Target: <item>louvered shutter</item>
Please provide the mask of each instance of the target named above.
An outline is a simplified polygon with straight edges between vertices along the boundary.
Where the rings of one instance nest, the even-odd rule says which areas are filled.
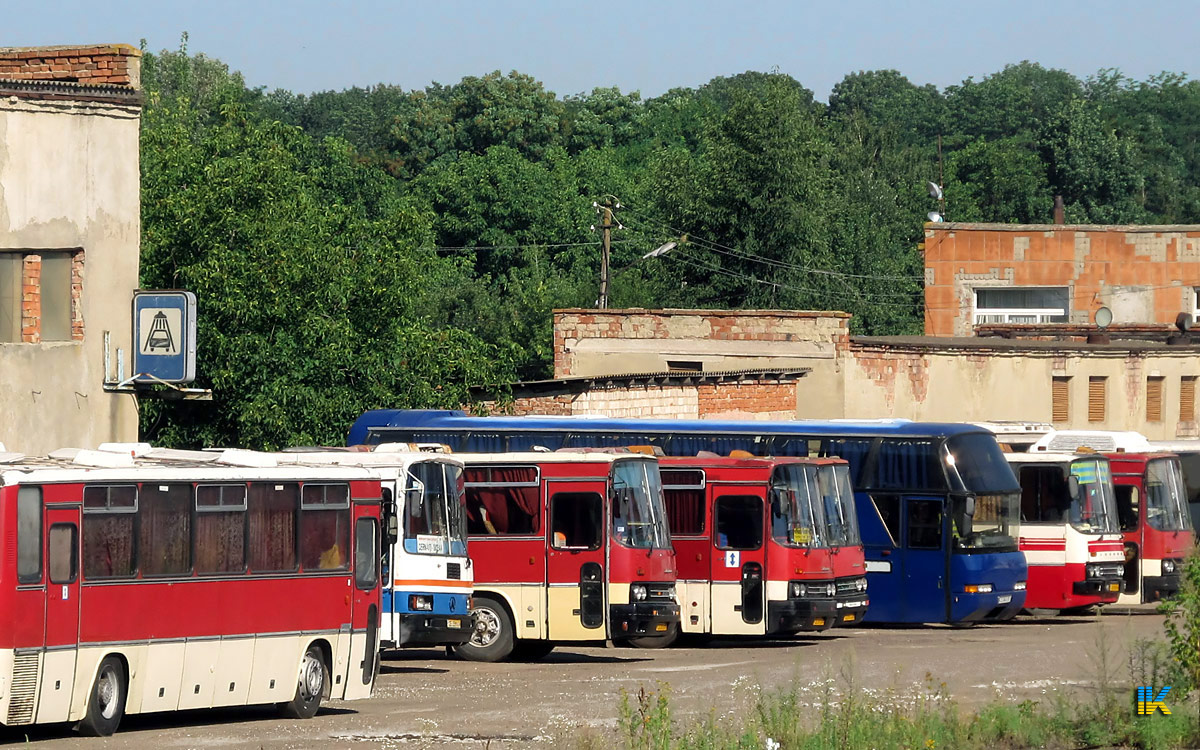
[[[1068,422],[1070,418],[1070,410],[1069,391],[1070,377],[1054,377],[1052,380],[1052,421],[1056,423]]]
[[[1149,422],[1161,422],[1163,418],[1162,414],[1163,398],[1163,377],[1148,377],[1146,387],[1146,420]]]
[[[1106,377],[1089,377],[1088,406],[1088,422],[1101,422],[1105,421],[1106,415]]]

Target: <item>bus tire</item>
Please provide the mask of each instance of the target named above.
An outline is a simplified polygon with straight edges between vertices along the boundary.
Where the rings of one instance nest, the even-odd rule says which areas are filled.
[[[118,656],[108,655],[101,662],[96,674],[96,678],[89,695],[85,717],[79,722],[78,729],[80,734],[88,736],[110,736],[115,732],[125,712],[128,683],[124,664]]]
[[[554,643],[548,641],[519,639],[515,644],[512,651],[511,658],[518,661],[536,661],[541,659],[550,654],[555,647]]]
[[[296,719],[308,719],[313,717],[317,712],[326,689],[328,678],[328,672],[321,649],[314,644],[308,647],[300,665],[295,695],[291,701],[281,704],[281,713],[286,717]]]
[[[464,660],[483,662],[495,662],[508,658],[514,651],[514,630],[512,618],[502,604],[490,598],[475,596],[473,612],[474,626],[470,640],[454,647],[455,654]]]

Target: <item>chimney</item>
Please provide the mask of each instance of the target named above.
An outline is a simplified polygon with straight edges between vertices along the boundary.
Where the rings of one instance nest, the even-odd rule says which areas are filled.
[[[1063,225],[1065,222],[1065,207],[1062,195],[1054,195],[1053,214],[1053,223],[1057,225]]]

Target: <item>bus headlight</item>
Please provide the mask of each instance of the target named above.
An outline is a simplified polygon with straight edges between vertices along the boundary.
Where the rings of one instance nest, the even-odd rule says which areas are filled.
[[[1169,575],[1173,575],[1176,571],[1176,564],[1174,560],[1164,559],[1161,565],[1162,575],[1166,576]]]
[[[414,611],[432,611],[433,607],[433,596],[429,595],[411,595],[409,598],[409,608]]]
[[[827,596],[832,597],[836,596],[836,583],[830,582],[825,587]]]
[[[861,578],[856,580],[855,585],[856,589],[860,592],[866,591],[868,586],[866,578]]]
[[[1019,581],[1014,584],[1014,591],[1025,591],[1027,586],[1027,581]]]
[[[647,597],[647,587],[642,584],[633,584],[631,587],[631,598],[635,601],[644,601]]]
[[[790,585],[790,594],[792,598],[800,598],[805,596],[807,592],[807,587],[803,582],[793,581]]]
[[[974,593],[983,594],[992,593],[994,587],[990,584],[971,584],[964,587],[965,593]]]

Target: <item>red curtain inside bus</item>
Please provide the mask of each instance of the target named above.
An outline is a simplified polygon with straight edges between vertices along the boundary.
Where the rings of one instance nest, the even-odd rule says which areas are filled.
[[[670,529],[672,535],[694,535],[703,533],[705,516],[705,497],[703,489],[664,489],[665,506]]]
[[[537,534],[541,532],[540,517],[540,485],[527,486],[476,486],[467,488],[467,509],[469,532],[477,534]],[[527,481],[529,471],[524,468],[492,468],[491,481],[500,483],[507,482]]]

